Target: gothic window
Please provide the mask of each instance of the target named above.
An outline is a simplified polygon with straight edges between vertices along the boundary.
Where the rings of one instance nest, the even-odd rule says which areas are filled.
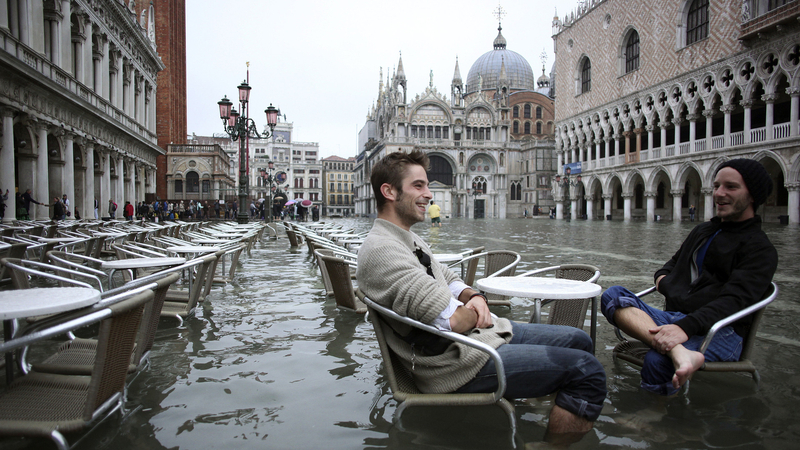
[[[517,183],[516,188],[516,196],[517,200],[522,200],[522,188],[520,183]]]
[[[511,201],[520,200],[517,196],[517,189],[518,183],[516,182],[512,182],[510,188],[510,199]]]
[[[459,152],[459,165],[464,165],[464,152]]]
[[[529,104],[525,104],[524,107],[524,118],[531,118],[531,105]]]
[[[583,61],[581,65],[580,86],[581,86],[580,93],[590,92],[591,88],[591,64],[590,60],[587,56]]]
[[[639,67],[639,36],[637,30],[632,30],[629,35],[626,43],[625,58],[625,73],[629,73],[638,69]]]
[[[519,123],[518,121],[514,121],[513,124],[513,134],[519,134]]]
[[[537,106],[536,111],[536,117],[537,119],[541,119],[542,117],[542,108],[539,106]]]
[[[542,124],[541,122],[537,122],[536,125],[536,133],[537,135],[541,135],[542,133]]]
[[[202,183],[202,192],[205,193],[209,193],[210,191],[210,181],[208,180],[203,180]]]
[[[531,134],[531,123],[529,122],[525,122],[524,129],[524,134]]]
[[[197,172],[191,171],[186,174],[186,193],[198,193],[200,188],[199,183],[199,176]]]
[[[513,111],[513,118],[519,118],[519,106],[514,106]]]
[[[794,0],[769,0],[768,6],[768,10],[772,10],[779,7],[784,5]]]
[[[183,180],[175,180],[174,183],[174,192],[177,193],[183,193]]]
[[[686,41],[687,45],[690,45],[708,37],[709,28],[709,4],[708,0],[694,0],[689,10],[687,21],[687,37]]]
[[[438,181],[445,185],[452,186],[453,184],[453,172],[449,162],[443,157],[436,155],[429,156],[430,164],[430,168],[427,173],[429,182]]]
[[[505,157],[504,153],[500,153],[499,158],[499,166],[502,167],[504,166],[505,162]]]

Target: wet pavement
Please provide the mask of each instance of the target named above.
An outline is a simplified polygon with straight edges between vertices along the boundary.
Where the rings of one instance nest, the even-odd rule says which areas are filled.
[[[193,316],[180,325],[174,320],[162,319],[148,368],[130,384],[125,414],[111,417],[83,440],[77,448],[143,449],[268,448],[283,449],[427,448],[448,449],[532,447],[542,441],[552,398],[516,401],[517,437],[513,442],[506,419],[499,408],[408,408],[399,422],[392,419],[397,406],[382,372],[380,355],[371,325],[360,315],[336,308],[333,299],[325,296],[321,278],[305,247],[290,249],[285,235],[257,244],[250,255],[241,257],[234,283],[215,289]],[[757,391],[750,376],[734,374],[697,374],[688,393],[666,400],[641,391],[637,369],[612,359],[611,350],[617,341],[612,330],[600,316],[597,355],[607,371],[609,394],[597,427],[571,448],[795,448],[800,432],[794,413],[800,384],[800,331],[797,322],[800,264],[795,256],[800,238],[800,228],[768,224],[764,227],[781,256],[776,280],[782,292],[765,313],[753,357],[763,379]],[[566,263],[588,263],[601,268],[600,286],[625,285],[635,291],[650,286],[653,272],[671,257],[694,224],[561,221],[540,218],[496,220],[446,219],[443,228],[413,227],[439,253],[452,253],[483,245],[488,250],[510,249],[523,255],[518,271]],[[526,322],[534,306],[531,300],[514,299],[513,308],[495,308],[497,315]],[[41,448],[47,441],[3,441],[0,448]],[[365,232],[372,225],[369,219],[336,219],[346,227]]]

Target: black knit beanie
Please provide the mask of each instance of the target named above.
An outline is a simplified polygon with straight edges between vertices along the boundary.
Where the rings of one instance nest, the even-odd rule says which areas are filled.
[[[753,200],[753,210],[756,211],[759,206],[764,203],[773,190],[773,183],[771,178],[762,164],[754,160],[740,158],[742,159],[733,159],[723,163],[717,170],[717,174],[722,168],[729,167],[739,172],[743,179]]]

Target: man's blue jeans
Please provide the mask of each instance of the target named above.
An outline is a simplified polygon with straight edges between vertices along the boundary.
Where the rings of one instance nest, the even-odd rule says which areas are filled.
[[[647,313],[658,326],[672,324],[686,316],[684,313],[663,311],[647,305],[632,292],[621,286],[612,286],[603,293],[601,298],[602,312],[610,323],[616,327],[613,317],[617,308],[635,307]],[[643,389],[662,395],[672,395],[679,391],[672,386],[671,381],[675,371],[671,358],[651,349],[645,356],[641,373],[642,377],[641,385]],[[743,338],[734,331],[731,325],[718,331],[711,342],[704,355],[707,362],[722,361],[738,361],[741,355]],[[705,336],[690,336],[683,344],[688,350],[699,351]]]
[[[503,363],[507,381],[506,398],[537,398],[558,391],[555,402],[560,407],[580,417],[593,421],[599,416],[606,394],[606,379],[603,367],[591,352],[592,346],[591,338],[583,331],[572,327],[537,324],[521,324],[512,321],[513,338],[510,342],[497,348]],[[456,391],[461,393],[494,391],[497,387],[496,367],[491,358],[471,381]]]

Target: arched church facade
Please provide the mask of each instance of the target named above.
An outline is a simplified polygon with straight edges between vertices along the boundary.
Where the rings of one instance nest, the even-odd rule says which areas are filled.
[[[423,150],[431,160],[428,176],[434,201],[441,206],[443,217],[488,218],[522,217],[526,210],[531,214],[534,205],[545,206],[553,203],[549,186],[539,186],[539,179],[549,180],[555,171],[554,148],[554,119],[553,100],[550,96],[549,78],[543,75],[536,79],[530,66],[521,55],[506,49],[506,41],[500,27],[492,50],[481,56],[471,67],[466,84],[462,79],[457,58],[449,98],[433,85],[433,75],[424,90],[411,98],[407,98],[407,81],[401,57],[394,75],[380,78],[378,100],[368,113],[367,121],[359,136],[359,152],[356,164],[356,214],[374,216],[376,212],[373,192],[368,180],[371,166],[388,152]]]

